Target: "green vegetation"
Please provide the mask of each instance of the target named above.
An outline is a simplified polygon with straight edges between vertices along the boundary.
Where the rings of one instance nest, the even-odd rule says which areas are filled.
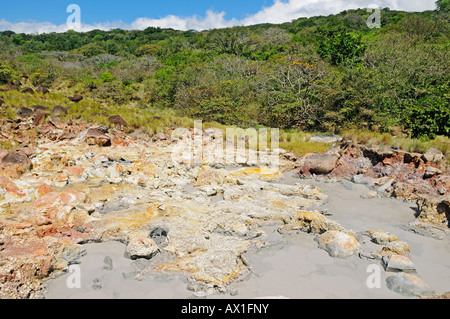
[[[356,138],[364,141],[408,149],[425,149],[438,139],[442,150],[448,141],[438,136],[450,136],[449,88],[450,84],[449,55],[449,0],[439,0],[435,11],[412,13],[382,9],[382,28],[371,29],[365,24],[369,14],[365,9],[347,10],[336,15],[302,18],[279,25],[261,25],[212,30],[201,32],[154,28],[138,31],[113,30],[109,31],[94,30],[86,33],[19,34],[9,31],[0,33],[0,84],[13,84],[48,87],[53,93],[40,99],[13,93],[0,93],[9,109],[43,103],[42,99],[51,107],[68,103],[64,96],[79,94],[89,97],[70,109],[69,117],[106,122],[102,106],[121,114],[135,128],[154,133],[175,126],[191,126],[193,119],[201,119],[216,126],[227,125],[243,127],[277,127],[283,130],[282,146],[299,154],[311,151],[320,151],[326,146],[309,143],[301,132],[327,132],[331,133],[362,132]],[[394,129],[402,133],[393,138],[390,132]]]

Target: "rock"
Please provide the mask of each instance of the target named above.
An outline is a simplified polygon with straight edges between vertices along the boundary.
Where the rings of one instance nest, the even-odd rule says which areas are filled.
[[[32,116],[33,115],[33,111],[30,109],[26,107],[22,107],[17,111],[17,115],[23,118],[27,118]]]
[[[64,116],[68,114],[68,110],[65,108],[61,106],[58,105],[54,107],[51,111],[51,113],[57,116]]]
[[[45,183],[44,183],[37,188],[36,193],[36,198],[38,198],[44,196],[44,195],[49,193],[53,191],[51,187]]]
[[[424,179],[434,177],[432,176],[438,175],[442,173],[440,169],[433,167],[427,167],[424,174]]]
[[[38,86],[36,89],[36,92],[42,93],[43,94],[47,94],[51,92],[46,88],[42,86]]]
[[[432,148],[431,148],[422,156],[422,160],[427,163],[430,162],[440,163],[444,158],[444,157],[443,153],[439,150]]]
[[[97,145],[103,147],[111,146],[111,138],[103,133],[101,131],[96,128],[90,128],[87,132],[85,138],[86,143],[89,145]]]
[[[309,233],[321,234],[331,230],[343,232],[348,232],[345,228],[336,222],[328,219],[319,212],[311,211],[300,211],[297,215],[291,222],[287,224],[282,226],[281,228],[287,230],[300,230]]]
[[[41,112],[36,112],[34,115],[33,124],[34,126],[38,126],[42,124],[43,124],[43,123],[45,119],[45,114]]]
[[[118,184],[123,181],[122,180],[120,172],[120,165],[116,164],[115,165],[109,166],[106,173],[107,178],[108,182],[112,183],[113,184]]]
[[[409,254],[411,247],[406,242],[399,240],[390,242],[384,244],[382,251],[378,253],[383,256],[387,256],[397,254],[401,255],[405,255]]]
[[[34,90],[32,88],[26,87],[28,88],[24,88],[21,92],[21,93],[30,94],[34,94]]]
[[[151,231],[150,234],[150,238],[152,238],[158,246],[162,244],[166,241],[168,234],[168,230],[165,229],[160,227],[157,227]]]
[[[446,299],[446,300],[450,299],[450,292],[446,292],[446,293],[440,295],[438,294],[434,294],[430,296],[425,296],[418,298],[421,299],[435,299],[437,300],[442,299]]]
[[[438,225],[441,226],[448,226],[450,219],[450,194],[436,198],[432,198],[425,196],[418,199],[417,203],[419,214],[418,218],[420,221]]]
[[[382,231],[383,230],[372,231],[374,230],[369,230],[365,233],[371,238],[371,241],[377,244],[382,245],[386,244],[390,242],[396,241],[400,240],[395,236],[390,234],[390,233]]]
[[[354,255],[359,253],[361,251],[361,247],[359,243],[354,236],[338,231],[328,231],[323,234],[316,237],[316,241],[322,249],[326,250],[331,257],[343,258],[347,258]]]
[[[331,173],[334,169],[338,159],[339,158],[333,155],[323,154],[316,154],[308,156],[305,160],[304,165],[305,169],[313,174],[326,174]]]
[[[385,271],[395,272],[416,273],[416,269],[414,264],[412,263],[410,259],[402,255],[394,254],[394,255],[382,257],[382,263],[385,269]]]
[[[123,128],[128,127],[128,123],[119,115],[113,115],[115,116],[110,116],[108,119],[110,123],[121,128]]]
[[[375,191],[371,191],[364,195],[361,195],[361,198],[364,199],[371,199],[376,198],[378,197],[378,193]]]
[[[104,284],[102,280],[98,278],[97,278],[93,280],[92,288],[95,290],[99,290],[103,289]]]
[[[0,167],[10,170],[12,176],[20,175],[32,169],[32,163],[28,156],[26,154],[19,152],[13,152],[15,153],[10,153],[2,158]]]
[[[415,297],[430,296],[434,294],[432,288],[421,279],[414,275],[406,273],[398,273],[394,275],[387,278],[386,281],[387,287],[391,290],[403,296],[412,298]]]
[[[107,255],[104,259],[104,263],[103,268],[104,271],[112,271],[113,269],[113,263],[112,259],[108,256]]]
[[[376,189],[377,192],[382,194],[387,191],[390,186],[391,188],[392,183],[396,180],[393,178],[391,179],[390,179],[385,183],[381,186]]]
[[[154,257],[159,251],[158,247],[154,240],[150,238],[139,236],[131,238],[126,248],[125,255],[126,258],[135,259],[141,258],[150,259]]]
[[[40,105],[34,105],[33,107],[33,111],[36,112],[40,111],[42,112],[46,112],[48,111],[48,107],[47,107]]]
[[[446,194],[446,190],[444,186],[441,186],[438,191],[440,195],[445,195]]]
[[[375,181],[371,178],[370,177],[366,177],[363,175],[354,175],[352,178],[353,182],[357,184],[363,184],[369,186],[369,187],[374,185]]]
[[[79,95],[74,95],[73,97],[69,97],[68,99],[73,102],[78,103],[82,100],[83,100],[83,96]]]

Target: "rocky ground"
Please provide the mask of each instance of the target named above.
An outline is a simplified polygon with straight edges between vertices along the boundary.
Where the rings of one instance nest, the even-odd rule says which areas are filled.
[[[415,274],[415,267],[409,257],[411,244],[385,230],[370,227],[354,230],[333,219],[333,208],[323,209],[330,198],[319,187],[313,185],[316,179],[339,183],[350,189],[355,183],[372,187],[364,198],[393,197],[417,201],[417,219],[403,226],[409,231],[446,243],[448,238],[449,194],[449,173],[439,153],[414,154],[392,151],[383,153],[354,145],[338,144],[325,155],[309,155],[298,159],[291,154],[280,155],[280,166],[272,167],[269,160],[265,163],[245,162],[246,155],[237,149],[238,165],[229,165],[229,159],[221,154],[201,159],[202,163],[182,152],[180,146],[199,141],[206,150],[220,144],[220,133],[211,129],[202,132],[187,130],[173,137],[159,133],[153,140],[135,134],[125,135],[122,130],[53,121],[47,124],[40,123],[35,117],[27,121],[1,123],[1,135],[22,141],[22,146],[0,152],[0,298],[44,298],[48,281],[68,271],[69,266],[80,262],[86,254],[88,244],[120,242],[127,260],[144,262],[137,270],[126,273],[125,279],[139,279],[147,273],[182,274],[188,278],[189,288],[199,296],[223,294],[233,296],[232,284],[251,275],[254,266],[246,257],[247,253],[278,249],[272,236],[288,236],[299,233],[314,237],[314,246],[338,261],[354,258],[375,261],[389,271],[397,271],[386,280],[388,288],[402,296],[415,297],[432,296],[435,291]],[[282,179],[293,171],[299,172],[298,179],[287,183]],[[29,127],[35,127],[37,136],[30,136]],[[113,263],[105,258],[105,268]],[[101,282],[93,285],[101,288]]]

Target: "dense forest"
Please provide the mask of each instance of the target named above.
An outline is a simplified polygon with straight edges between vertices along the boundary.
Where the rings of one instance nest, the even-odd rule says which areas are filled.
[[[179,31],[171,29],[149,28],[142,31],[131,31],[116,29],[108,31],[95,30],[85,33],[69,32],[45,34],[18,34],[6,30],[0,34],[0,84],[8,84],[42,86],[54,90],[70,90],[87,94],[97,100],[120,107],[134,103],[144,110],[148,107],[165,109],[169,108],[189,117],[244,127],[262,126],[336,133],[349,129],[357,129],[386,132],[395,128],[413,137],[432,138],[438,135],[450,136],[450,83],[449,0],[439,0],[435,10],[415,13],[381,9],[381,27],[369,28],[366,21],[371,13],[365,9],[347,10],[335,15],[299,19],[279,25],[268,24],[203,31]]]

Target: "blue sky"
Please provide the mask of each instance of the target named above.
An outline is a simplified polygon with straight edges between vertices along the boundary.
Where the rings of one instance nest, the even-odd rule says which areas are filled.
[[[207,10],[212,10],[218,12],[225,11],[227,18],[233,18],[242,19],[248,14],[252,14],[257,12],[264,6],[271,5],[273,1],[261,0],[232,0],[222,1],[200,0],[191,1],[183,0],[161,0],[157,1],[133,0],[122,1],[114,0],[105,1],[99,0],[45,0],[41,1],[31,0],[21,0],[17,1],[5,1],[1,4],[0,19],[4,19],[11,22],[31,21],[33,20],[42,22],[49,21],[57,24],[64,23],[67,18],[66,8],[71,4],[76,4],[81,7],[83,16],[83,22],[90,24],[107,21],[117,21],[121,20],[126,23],[132,23],[137,17],[162,18],[168,15],[174,15],[182,17],[186,17],[196,15],[203,16]]]
[[[261,23],[283,23],[305,16],[325,15],[334,14],[346,9],[359,8],[366,8],[374,4],[382,8],[387,7],[398,10],[415,11],[433,10],[435,6],[435,0],[229,0],[225,1],[221,0],[160,0],[156,1],[134,0],[121,1],[117,0],[18,0],[16,1],[2,1],[0,13],[0,30],[12,30],[16,32],[34,33],[51,32],[64,32],[68,28],[66,22],[70,14],[66,10],[69,4],[77,4],[81,9],[81,31],[87,31],[97,28],[106,30],[112,28],[135,29],[144,29],[149,26],[162,27],[169,27],[183,30],[192,29],[201,30],[239,25],[249,25]]]

